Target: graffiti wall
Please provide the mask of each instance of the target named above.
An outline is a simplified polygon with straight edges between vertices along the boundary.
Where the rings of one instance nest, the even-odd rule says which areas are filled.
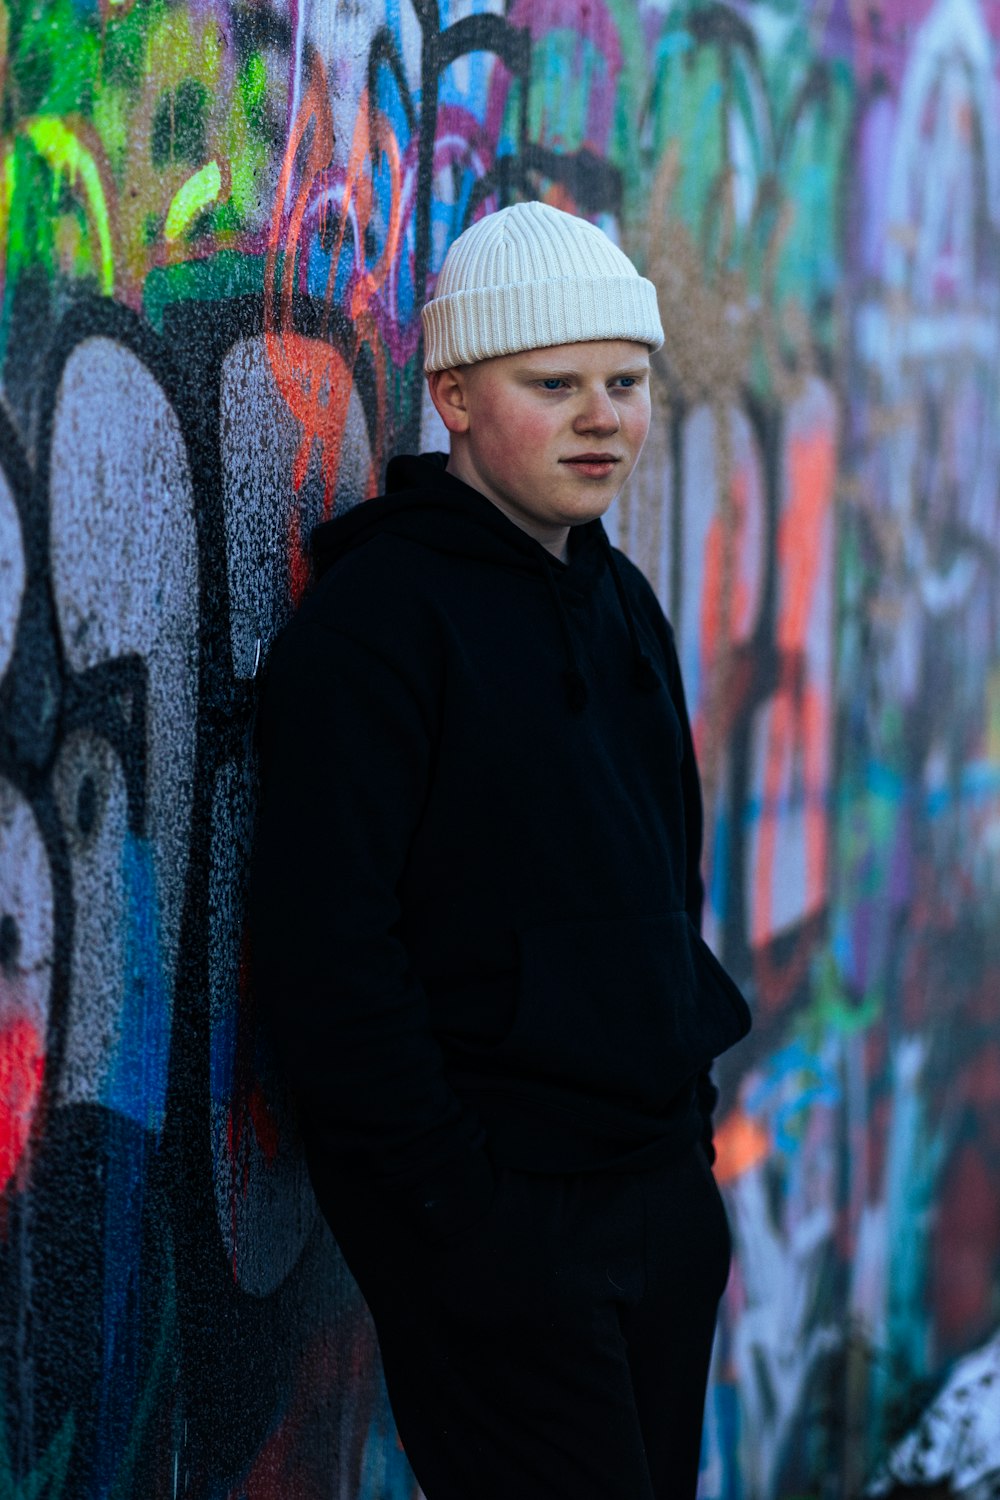
[[[442,441],[422,395],[419,309],[452,239],[483,211],[535,197],[592,217],[657,281],[668,339],[657,361],[655,427],[639,470],[608,521],[613,536],[649,574],[677,628],[705,784],[710,937],[754,1001],[753,1037],[722,1068],[718,1164],[738,1246],[715,1353],[701,1481],[705,1500],[994,1493],[1000,1458],[1000,4],[984,0],[190,0],[0,0],[0,1494],[42,1500],[414,1500],[416,1489],[393,1431],[367,1313],[311,1200],[291,1117],[244,979],[243,885],[255,802],[250,740],[258,665],[308,582],[307,539],[314,522],[377,492],[388,456]]]

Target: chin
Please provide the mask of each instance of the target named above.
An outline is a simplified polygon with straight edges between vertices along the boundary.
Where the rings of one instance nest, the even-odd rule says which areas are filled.
[[[605,515],[610,508],[617,495],[613,495],[596,500],[592,499],[590,504],[568,507],[562,519],[564,524],[573,525],[580,525],[599,519]]]

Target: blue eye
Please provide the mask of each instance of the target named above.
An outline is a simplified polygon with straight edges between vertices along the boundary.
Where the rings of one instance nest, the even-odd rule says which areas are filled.
[[[557,390],[563,383],[562,378],[548,378],[541,381],[545,390]]]
[[[619,378],[619,385],[625,388],[630,388],[636,384],[636,377],[624,376]]]

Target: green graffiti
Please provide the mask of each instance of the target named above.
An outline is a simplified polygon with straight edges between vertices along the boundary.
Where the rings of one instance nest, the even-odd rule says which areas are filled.
[[[177,240],[202,211],[218,199],[222,190],[222,174],[216,161],[212,161],[187,180],[172,200],[166,218],[163,231],[165,239],[169,242]]]
[[[814,966],[809,1003],[800,1013],[797,1031],[819,1052],[822,1043],[831,1036],[850,1037],[865,1032],[884,1015],[884,995],[873,990],[860,999],[853,997],[844,983],[840,969],[831,953],[825,950]]]
[[[174,92],[168,92],[159,101],[152,126],[151,151],[153,165],[160,170],[173,161],[192,165],[203,160],[206,152],[206,115],[211,105],[211,97],[207,89],[195,79],[185,79]]]
[[[948,1144],[943,1131],[931,1127],[920,1078],[927,1060],[927,1046],[914,1036],[897,1042],[893,1057],[892,1114],[886,1149],[886,1223],[892,1226],[887,1266],[886,1355],[873,1369],[869,1423],[870,1452],[883,1452],[887,1424],[894,1401],[908,1388],[928,1375],[931,1368],[931,1312],[926,1299],[933,1207],[940,1172]]]
[[[99,244],[99,277],[102,293],[110,296],[114,289],[115,273],[109,214],[99,170],[92,154],[61,119],[53,117],[41,117],[25,124],[24,133],[53,174],[53,205],[58,205],[58,187],[63,179],[73,186],[82,185]]]
[[[62,1500],[75,1435],[75,1420],[72,1412],[68,1413],[45,1453],[32,1473],[22,1480],[16,1478],[11,1464],[11,1453],[4,1410],[0,1403],[0,1494],[7,1500]]]
[[[588,102],[595,90],[603,86],[609,62],[591,39],[582,37],[568,27],[549,31],[535,43],[532,76],[538,84],[529,91],[529,132],[533,138],[553,143],[562,152],[572,152],[590,144],[587,139]]]
[[[71,0],[57,0],[38,6],[26,0],[17,0],[10,6],[8,67],[11,76],[5,91],[5,129],[34,115],[64,116],[73,113],[90,116],[95,82],[101,71],[101,38],[96,16],[81,21]]]
[[[28,0],[12,0],[9,13],[0,6],[0,48],[7,40],[2,102],[0,229],[3,239],[4,318],[21,274],[37,265],[53,280],[95,278],[99,292],[139,306],[146,277],[165,263],[236,248],[249,230],[255,253],[267,206],[262,190],[275,151],[272,88],[264,52],[252,49],[240,60],[215,21],[163,0],[107,1],[102,10],[82,11],[70,0],[33,7]],[[0,347],[7,332],[0,323]]]
[[[266,66],[259,52],[252,52],[240,72],[239,80],[244,112],[247,122],[254,130],[263,133],[266,127],[265,107],[268,84]]]
[[[168,267],[156,267],[147,275],[143,292],[143,310],[151,325],[158,333],[162,333],[165,314],[172,304],[189,301],[219,301],[242,296],[262,296],[266,261],[264,255],[252,256],[225,249],[209,259],[191,261]]]
[[[17,183],[17,173],[16,156],[13,151],[8,150],[3,160],[2,181],[0,185],[0,214],[2,214],[2,226],[5,230],[13,204]]]
[[[811,348],[829,353],[834,345],[833,296],[841,274],[837,220],[854,108],[853,76],[848,64],[818,60],[804,7],[755,6],[744,21],[725,8],[694,0],[673,5],[652,45],[627,0],[614,0],[613,7],[624,50],[623,81],[616,100],[613,157],[623,175],[627,221],[646,225],[651,260],[664,229],[700,278],[688,292],[723,301],[754,330],[742,373],[743,382],[767,401],[774,396],[783,368],[797,366]],[[659,182],[666,220],[651,221],[650,185]]]

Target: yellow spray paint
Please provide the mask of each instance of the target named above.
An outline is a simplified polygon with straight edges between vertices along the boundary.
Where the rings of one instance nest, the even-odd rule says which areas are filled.
[[[39,116],[24,123],[20,133],[26,136],[54,174],[54,195],[58,190],[59,177],[64,176],[73,187],[82,186],[89,215],[97,235],[99,251],[99,282],[104,295],[114,294],[115,274],[110,217],[100,172],[94,156],[65,121],[53,116]]]
[[[13,148],[9,142],[5,141],[0,144],[2,159],[0,167],[0,298],[2,298],[6,281],[7,256],[11,205],[13,201],[16,185],[16,157]]]
[[[164,235],[167,242],[176,241],[203,210],[218,200],[222,189],[222,174],[218,163],[213,160],[189,177],[173,197],[165,220]]]

